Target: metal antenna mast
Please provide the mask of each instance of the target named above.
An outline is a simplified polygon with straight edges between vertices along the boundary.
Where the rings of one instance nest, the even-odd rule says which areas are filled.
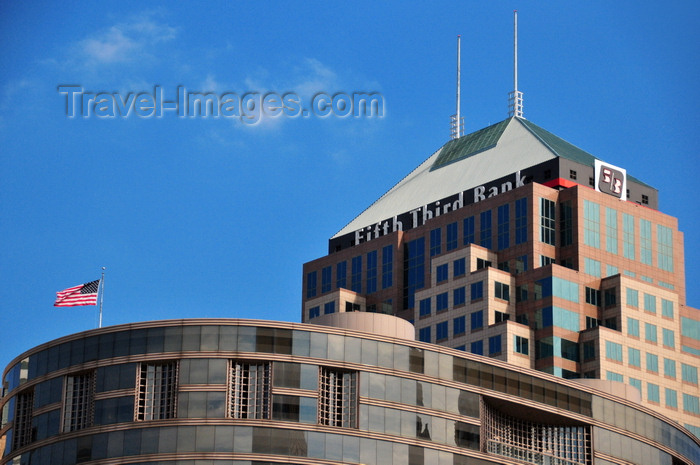
[[[517,33],[517,10],[514,10],[514,90],[509,93],[509,117],[515,116],[523,119],[523,93],[518,90],[518,56]]]
[[[451,116],[451,139],[457,139],[463,135],[463,117],[461,117],[460,104],[460,94],[461,72],[461,35],[457,35],[457,64],[456,87],[456,114]]]

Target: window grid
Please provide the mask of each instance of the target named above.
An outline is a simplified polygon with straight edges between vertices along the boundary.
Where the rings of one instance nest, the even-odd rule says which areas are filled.
[[[139,381],[135,421],[153,420],[174,418],[176,413],[176,400],[178,369],[178,365],[176,361],[161,363],[144,363],[140,365],[138,377]]]
[[[32,439],[32,417],[34,398],[34,390],[28,390],[17,395],[16,399],[13,431],[13,450],[20,448],[30,443]]]
[[[588,200],[584,200],[584,244],[593,247],[600,248],[600,206],[596,203],[592,202]]]
[[[613,209],[606,207],[606,251],[614,254],[618,254],[618,238],[617,215],[617,211]]]
[[[571,205],[571,201],[565,201],[560,204],[560,232],[561,246],[567,246],[573,244],[573,210]]]
[[[94,402],[95,382],[94,373],[93,371],[67,376],[65,382],[63,420],[63,432],[75,431],[92,426],[94,414]]]
[[[331,426],[337,426],[349,428],[357,428],[357,373],[344,371],[324,367],[320,367],[320,374],[318,414],[318,423],[322,425]]]
[[[510,204],[505,204],[498,207],[497,212],[497,242],[498,250],[502,250],[508,248],[510,245],[510,208]]]
[[[634,217],[628,214],[623,213],[623,257],[634,260],[635,258],[635,250]]]
[[[449,251],[457,248],[458,242],[458,223],[454,222],[447,225],[446,232],[447,237],[446,238],[446,250]]]
[[[373,293],[377,291],[377,266],[378,254],[376,250],[368,253],[366,257],[367,261],[367,268],[366,289],[366,293],[369,294]]]
[[[555,245],[555,202],[541,197],[540,202],[540,214],[541,218],[540,229],[540,241],[547,244]]]
[[[492,217],[491,210],[488,210],[480,213],[480,241],[479,245],[488,249],[492,249]]]
[[[463,219],[463,245],[467,245],[475,242],[475,220],[474,216]]]
[[[640,231],[640,262],[648,265],[652,265],[652,243],[651,222],[647,220],[640,219],[639,223]]]
[[[270,363],[232,361],[230,370],[229,383],[228,410],[230,418],[249,419],[269,419],[271,404],[271,376]]]
[[[657,266],[663,270],[673,272],[674,268],[673,259],[673,234],[671,229],[661,225],[657,225]]]
[[[568,426],[550,425],[513,418],[495,410],[482,401],[481,406],[482,429],[481,442],[481,448],[482,452],[508,457],[523,462],[537,464],[546,463],[552,465],[587,465],[592,463],[591,440],[590,427],[582,426]]]
[[[393,284],[393,246],[389,245],[390,246],[385,246],[382,250],[382,289],[390,288]]]

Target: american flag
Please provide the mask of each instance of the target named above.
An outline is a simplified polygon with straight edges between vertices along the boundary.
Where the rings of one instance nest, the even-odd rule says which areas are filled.
[[[97,305],[97,297],[100,281],[99,279],[91,282],[72,287],[58,292],[54,306],[72,306]]]

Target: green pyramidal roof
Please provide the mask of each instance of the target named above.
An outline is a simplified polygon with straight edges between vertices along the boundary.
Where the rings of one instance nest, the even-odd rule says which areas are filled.
[[[518,118],[519,121],[554,153],[557,155],[585,165],[593,166],[596,158],[592,155],[561,138],[525,119]]]
[[[495,146],[509,123],[510,119],[505,120],[470,134],[450,141],[444,146],[438,157],[431,167],[431,171],[435,170],[447,165],[474,155],[489,149]]]

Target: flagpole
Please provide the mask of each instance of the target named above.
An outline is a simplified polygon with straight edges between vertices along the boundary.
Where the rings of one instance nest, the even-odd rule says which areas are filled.
[[[105,267],[102,267],[101,286],[100,298],[99,315],[99,323],[98,328],[102,328],[102,312],[103,308],[104,288]]]

